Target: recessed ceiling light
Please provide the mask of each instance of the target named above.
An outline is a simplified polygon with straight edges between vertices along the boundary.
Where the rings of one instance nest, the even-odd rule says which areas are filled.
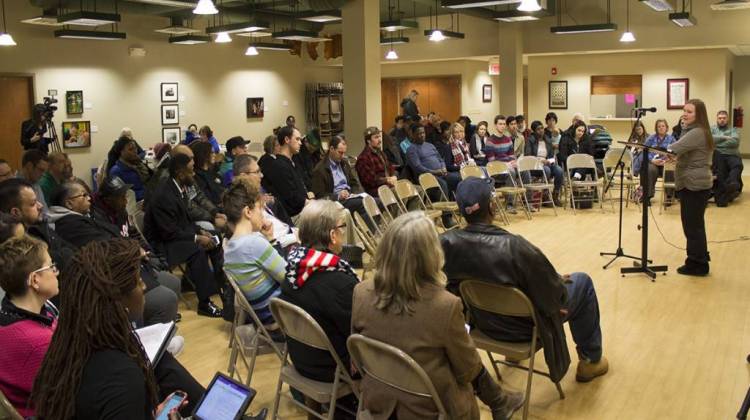
[[[307,21],[319,23],[325,23],[337,21],[341,21],[341,11],[337,9],[321,11],[310,11],[301,13],[296,19]]]
[[[68,25],[93,26],[93,27],[116,23],[121,21],[121,17],[119,14],[84,11],[78,11],[58,16],[57,21],[60,23]]]
[[[573,25],[567,26],[559,26],[551,27],[550,30],[552,33],[559,34],[579,34],[583,33],[606,32],[617,31],[617,25],[613,23],[605,23],[603,24]]]
[[[277,39],[310,42],[319,42],[330,41],[330,38],[321,37],[317,32],[312,31],[300,30],[296,30],[295,29],[282,31],[274,32],[273,31],[272,36]]]
[[[54,32],[55,38],[74,39],[101,40],[119,40],[126,39],[126,34],[121,32],[110,32],[102,31],[84,30],[62,29]]]
[[[172,44],[187,45],[191,45],[207,43],[211,41],[211,37],[204,35],[200,35],[188,34],[190,35],[175,36],[169,38],[169,42]]]

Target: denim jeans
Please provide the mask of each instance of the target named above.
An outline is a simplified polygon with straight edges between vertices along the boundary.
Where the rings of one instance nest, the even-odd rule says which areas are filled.
[[[570,329],[574,339],[579,357],[597,363],[602,357],[602,337],[600,325],[600,315],[598,301],[592,280],[586,273],[577,272],[570,275],[570,282],[565,284],[568,292],[568,299],[565,305],[568,313],[564,320],[570,324]]]

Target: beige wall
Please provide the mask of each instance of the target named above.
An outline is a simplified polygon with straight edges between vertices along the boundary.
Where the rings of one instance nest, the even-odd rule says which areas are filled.
[[[750,155],[750,56],[744,56],[740,57],[736,57],[734,64],[734,103],[732,107],[743,106],[744,110],[744,128],[739,129],[741,137],[740,150],[742,154]]]
[[[639,74],[643,75],[642,90],[642,106],[656,107],[658,112],[647,116],[644,121],[648,131],[653,133],[653,124],[657,118],[666,118],[672,126],[678,121],[681,110],[667,110],[666,78],[690,78],[690,98],[702,98],[707,103],[709,115],[728,106],[727,83],[727,52],[723,49],[710,50],[628,53],[552,56],[531,56],[528,61],[529,111],[530,119],[542,119],[548,110],[548,80],[568,80],[568,110],[555,110],[562,126],[566,127],[575,112],[582,112],[588,119],[590,115],[590,75],[616,75]],[[610,131],[616,140],[626,140],[631,126],[629,121],[608,121],[603,123]],[[559,72],[555,77],[551,75],[551,67],[556,67]]]
[[[253,140],[252,149],[259,150],[263,139],[290,114],[297,116],[298,125],[304,125],[304,86],[306,82],[341,81],[341,68],[301,66],[301,59],[284,52],[261,51],[261,56],[244,57],[247,38],[235,37],[233,43],[226,45],[215,44],[188,46],[168,44],[166,35],[153,33],[153,28],[167,26],[167,19],[139,17],[127,18],[119,29],[128,33],[126,41],[91,41],[54,39],[51,28],[16,24],[10,27],[18,47],[0,49],[0,73],[28,73],[34,75],[37,101],[41,101],[48,89],[58,89],[61,108],[55,116],[58,132],[62,121],[87,120],[98,130],[92,134],[92,147],[88,149],[68,149],[77,175],[89,181],[89,168],[98,166],[123,127],[130,126],[142,146],[149,147],[161,140],[161,113],[160,82],[179,82],[180,126],[184,129],[191,123],[211,125],[220,144],[236,134]],[[85,109],[83,115],[68,118],[65,112],[64,97],[66,90],[83,90],[84,102],[91,104],[91,109]],[[263,119],[246,119],[245,103],[246,97],[264,97],[267,110]],[[143,46],[148,54],[144,57],[128,57],[128,46]],[[38,14],[38,10],[27,8],[26,15]]]
[[[382,65],[381,70],[382,78],[401,77],[447,75],[461,75],[461,114],[469,116],[475,124],[479,121],[493,118],[498,112],[499,105],[499,86],[498,77],[488,75],[488,62],[469,60],[455,60],[451,61],[428,62],[422,63],[386,64]],[[483,84],[493,84],[492,102],[482,103],[482,88]]]

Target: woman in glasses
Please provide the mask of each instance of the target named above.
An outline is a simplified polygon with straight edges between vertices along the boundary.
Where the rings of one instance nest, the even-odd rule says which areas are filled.
[[[0,307],[0,383],[0,389],[17,411],[25,418],[35,414],[29,399],[34,379],[45,355],[57,325],[58,311],[48,300],[58,294],[58,270],[52,262],[45,243],[27,236],[10,238],[0,245],[0,286],[7,293]]]

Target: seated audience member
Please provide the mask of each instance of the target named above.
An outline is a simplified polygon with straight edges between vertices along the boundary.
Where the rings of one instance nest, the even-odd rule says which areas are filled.
[[[24,226],[21,221],[17,219],[9,214],[5,213],[0,213],[0,244],[12,238],[24,236],[26,232]]]
[[[12,178],[14,176],[13,171],[9,163],[4,159],[0,159],[0,182],[4,181],[4,180]]]
[[[472,137],[469,143],[470,157],[480,166],[485,166],[487,161],[484,153],[485,145],[489,137],[488,130],[488,123],[485,121],[480,121],[477,125],[476,131]]]
[[[599,305],[591,278],[586,273],[575,273],[561,276],[541,251],[519,235],[514,235],[492,224],[496,211],[492,197],[492,189],[480,178],[468,178],[459,185],[457,200],[461,213],[468,223],[467,227],[442,234],[440,239],[445,255],[445,271],[448,281],[448,290],[458,295],[460,282],[469,278],[518,288],[525,293],[534,305],[546,362],[550,369],[551,378],[555,381],[561,380],[567,371],[570,361],[563,326],[563,322],[569,322],[580,360],[576,372],[576,381],[587,382],[608,372],[608,361],[602,354],[602,337],[599,319]],[[492,338],[504,341],[531,341],[532,320],[523,318],[497,316],[469,307],[476,328]]]
[[[502,115],[496,115],[494,119],[496,134],[491,135],[487,140],[485,144],[485,148],[484,152],[488,162],[494,161],[496,160],[508,163],[514,167],[515,165],[515,155],[513,151],[513,140],[505,134],[507,124],[506,123],[506,118]]]
[[[89,243],[72,259],[69,272],[63,272],[61,283],[65,285],[60,292],[61,305],[57,328],[49,346],[49,350],[35,378],[31,398],[38,418],[113,419],[154,419],[157,403],[178,389],[188,395],[188,404],[182,408],[183,413],[191,412],[206,390],[166,351],[155,366],[151,365],[139,340],[133,331],[132,320],[143,315],[143,284],[139,277],[140,250],[136,242],[122,239]]]
[[[49,222],[54,225],[55,232],[62,238],[77,248],[80,248],[91,242],[122,238],[123,236],[118,226],[94,218],[91,214],[91,200],[89,195],[81,185],[73,182],[66,182],[57,191],[51,202]],[[142,249],[141,264],[141,275],[146,285],[146,303],[143,321],[144,325],[151,325],[175,320],[177,313],[178,297],[176,293],[180,293],[180,284],[178,279],[167,273],[162,277],[171,284],[171,288],[161,286],[157,278],[158,273],[148,262],[148,254]]]
[[[147,238],[157,251],[165,256],[169,266],[186,263],[187,267],[187,276],[195,285],[198,298],[198,314],[211,317],[222,317],[222,310],[210,301],[210,296],[218,291],[218,286],[223,285],[223,275],[221,269],[223,265],[221,249],[218,245],[217,237],[206,231],[197,227],[188,212],[188,187],[194,183],[193,161],[188,155],[178,154],[170,159],[170,178],[161,184],[155,192],[159,199],[151,201],[146,207],[144,222]]]
[[[293,218],[299,214],[312,195],[308,193],[301,170],[292,161],[292,157],[299,152],[301,145],[300,132],[295,128],[287,126],[279,129],[277,140],[279,150],[274,159],[263,172],[268,183],[266,190],[275,196],[282,204],[288,215]]]
[[[109,169],[107,172],[109,176],[115,176],[119,177],[128,184],[132,186],[137,201],[141,201],[145,198],[146,186],[153,173],[138,155],[135,141],[124,136],[119,138],[113,147],[113,157],[117,160],[108,162]]]
[[[524,137],[518,129],[517,121],[516,117],[511,115],[506,118],[506,126],[507,130],[506,135],[512,139],[513,145],[513,152],[516,158],[520,157],[524,155],[525,143]]]
[[[553,145],[555,157],[557,154],[559,149],[559,145],[561,138],[561,131],[557,125],[558,121],[557,115],[553,112],[548,112],[545,117],[545,124],[544,135],[547,140]]]
[[[453,153],[451,147],[452,127],[458,123],[453,123],[443,132],[447,135],[444,136],[438,141],[433,144],[436,149],[440,155],[442,160],[445,167],[448,172],[459,172],[459,167],[455,163]]]
[[[545,175],[548,179],[553,178],[554,185],[552,198],[556,206],[560,206],[559,196],[563,181],[563,169],[556,164],[554,154],[554,148],[549,138],[545,136],[544,125],[539,121],[534,121],[531,125],[531,134],[526,138],[525,155],[537,157],[542,164]]]
[[[400,172],[404,168],[405,164],[405,155],[401,149],[399,145],[389,134],[383,133],[382,140],[382,149],[385,155],[389,161],[393,166],[395,171]]]
[[[640,144],[645,144],[646,140],[650,138],[650,137],[642,121],[637,121],[633,128],[632,133],[628,141]],[[633,149],[634,154],[633,159],[633,167],[636,174],[640,173],[641,166],[643,162],[643,156],[642,149],[634,148]]]
[[[655,152],[649,152],[648,157],[649,184],[647,187],[646,196],[649,200],[653,198],[658,177],[663,175],[664,168],[664,164],[666,160],[666,156]],[[668,132],[669,127],[667,121],[663,119],[658,119],[655,124],[655,133],[647,138],[644,142],[646,146],[661,148],[666,150],[675,140]],[[638,155],[643,155],[643,152]]]
[[[26,235],[5,241],[0,246],[0,287],[8,292],[0,307],[0,346],[4,349],[0,353],[0,390],[19,413],[25,418],[34,416],[34,410],[30,403],[30,396],[34,379],[44,357],[57,325],[58,309],[48,300],[58,294],[58,271],[47,251],[47,246],[42,242]]]
[[[473,124],[470,118],[466,115],[463,115],[458,118],[456,122],[461,125],[464,129],[464,140],[472,138],[476,132],[477,126]]]
[[[44,193],[40,186],[39,182],[49,167],[49,163],[47,155],[38,150],[33,149],[25,151],[22,158],[22,164],[21,168],[18,172],[17,177],[31,184],[36,196],[42,206],[42,214],[46,214],[48,207],[44,197]]]
[[[345,342],[351,330],[352,293],[359,280],[350,265],[338,256],[343,248],[347,215],[345,209],[330,200],[315,200],[305,207],[300,216],[298,223],[301,245],[292,250],[287,258],[287,274],[282,286],[282,299],[300,307],[312,316],[322,327],[345,366],[349,366],[349,357]],[[336,364],[326,351],[314,349],[292,339],[288,339],[288,348],[291,359],[299,373],[308,378],[325,382],[333,382]]]
[[[672,127],[672,135],[675,140],[675,141],[679,140],[685,127],[685,126],[682,115],[680,117],[677,124],[676,125]]]
[[[409,166],[414,173],[416,178],[423,173],[431,173],[436,177],[446,197],[452,197],[454,191],[456,186],[460,181],[460,175],[454,172],[452,173],[447,170],[445,162],[440,154],[434,145],[425,142],[425,135],[424,128],[418,124],[413,124],[411,128],[414,142],[407,152],[407,161]]]
[[[199,139],[200,137],[198,133],[198,128],[196,124],[190,124],[185,132],[185,138],[181,143],[188,146],[194,141]]]
[[[355,195],[363,194],[363,189],[355,172],[346,157],[347,145],[345,140],[339,136],[335,136],[330,143],[327,155],[316,167],[313,173],[313,192],[316,199],[327,199],[341,203],[348,211],[359,213],[373,231],[375,227],[364,209],[363,198]]]
[[[368,127],[364,132],[365,147],[358,157],[355,166],[359,179],[365,192],[374,197],[378,197],[378,188],[383,185],[394,186],[397,180],[395,168],[391,163],[388,157],[383,151],[383,135],[377,127]]]
[[[302,176],[306,187],[308,191],[312,191],[312,174],[315,164],[310,152],[307,136],[303,136],[300,141],[301,143],[299,153],[293,155],[292,160],[296,168]],[[343,138],[343,133],[338,135]]]
[[[725,207],[732,201],[737,198],[742,190],[742,178],[743,164],[741,155],[739,150],[740,140],[740,136],[736,128],[729,125],[729,117],[727,111],[722,110],[717,113],[717,122],[716,126],[712,127],[712,134],[715,144],[715,151],[713,154],[713,171],[715,175],[713,190],[715,201],[718,207]]]
[[[560,142],[560,150],[559,155],[562,166],[566,169],[567,159],[570,155],[578,153],[594,156],[594,150],[593,143],[589,135],[586,124],[582,120],[577,120],[570,129],[564,133]],[[573,175],[576,179],[583,179],[587,174],[593,176],[593,170],[587,169],[581,169],[575,171]]]
[[[45,202],[49,203],[53,195],[62,183],[68,180],[72,177],[72,164],[67,154],[60,152],[53,152],[48,155],[48,168],[47,170],[38,181],[39,186],[43,193]]]
[[[280,150],[280,146],[275,135],[270,135],[265,138],[263,145],[264,153],[258,160],[258,164],[262,172],[269,173],[271,171],[270,167],[273,161],[275,161],[276,157]],[[267,179],[262,179],[262,188],[267,191],[270,191],[270,185]]]
[[[314,127],[310,129],[304,137],[304,143],[309,153],[310,162],[313,168],[321,160],[323,152],[322,151],[322,144],[320,131],[319,127]]]
[[[520,114],[516,116],[517,130],[524,138],[527,138],[531,133],[532,132],[527,125],[524,115]]]
[[[464,134],[464,130],[460,123],[452,123],[446,133],[447,135],[440,141],[434,144],[441,156],[448,172],[458,173],[461,167],[467,164],[469,155],[468,150],[462,139]]]
[[[22,223],[27,234],[44,242],[48,245],[48,251],[59,269],[63,272],[75,252],[74,246],[61,238],[43,220],[42,207],[31,184],[22,179],[14,178],[0,183],[0,212],[10,215]]]
[[[397,115],[395,118],[395,122],[394,127],[390,130],[389,134],[392,138],[398,142],[402,140],[407,137],[407,131],[405,119],[404,115]]]
[[[277,325],[269,308],[270,300],[281,294],[281,284],[285,278],[287,264],[281,254],[280,245],[273,235],[273,224],[264,218],[262,198],[259,186],[248,179],[238,179],[230,188],[224,198],[224,205],[226,209],[229,223],[233,225],[232,238],[224,244],[224,269],[232,275],[259,319],[267,328],[275,341],[283,342],[284,338]]]
[[[233,177],[233,162],[235,158],[248,153],[247,145],[251,143],[240,136],[236,136],[229,139],[226,143],[226,154],[225,159],[222,163],[219,170],[219,174],[221,178],[223,186],[227,187],[231,184]]]
[[[420,124],[414,124],[406,127],[406,131],[407,135],[402,139],[398,141],[399,148],[401,151],[402,156],[406,161],[406,155],[410,146],[414,143],[413,139],[414,133],[412,129],[413,126],[417,126]]]
[[[290,115],[286,117],[285,123],[287,127],[296,128],[296,118],[292,115]]]
[[[413,358],[425,371],[433,383],[450,419],[479,419],[476,397],[489,406],[494,419],[508,419],[523,404],[524,398],[522,393],[503,391],[483,366],[478,352],[466,330],[461,299],[445,290],[446,277],[442,270],[444,258],[434,225],[422,212],[411,212],[397,218],[387,229],[375,257],[377,269],[373,280],[362,282],[355,287],[352,308],[352,332],[395,346]],[[429,399],[409,395],[384,385],[364,374],[361,384],[362,398],[360,403],[375,418],[435,418],[434,403]]]
[[[194,142],[190,147],[193,152],[195,167],[194,185],[209,199],[214,206],[220,207],[222,195],[224,191],[220,176],[216,172],[213,164],[214,158],[214,154],[209,143],[199,142]]]
[[[138,155],[141,159],[145,159],[146,152],[138,143],[133,134],[132,129],[128,127],[124,127],[121,131],[120,136],[121,137],[125,136],[135,141]]]
[[[212,149],[213,153],[220,153],[220,146],[213,132],[209,126],[205,125],[206,126],[201,127],[198,133],[199,135],[200,141],[211,144]]]

